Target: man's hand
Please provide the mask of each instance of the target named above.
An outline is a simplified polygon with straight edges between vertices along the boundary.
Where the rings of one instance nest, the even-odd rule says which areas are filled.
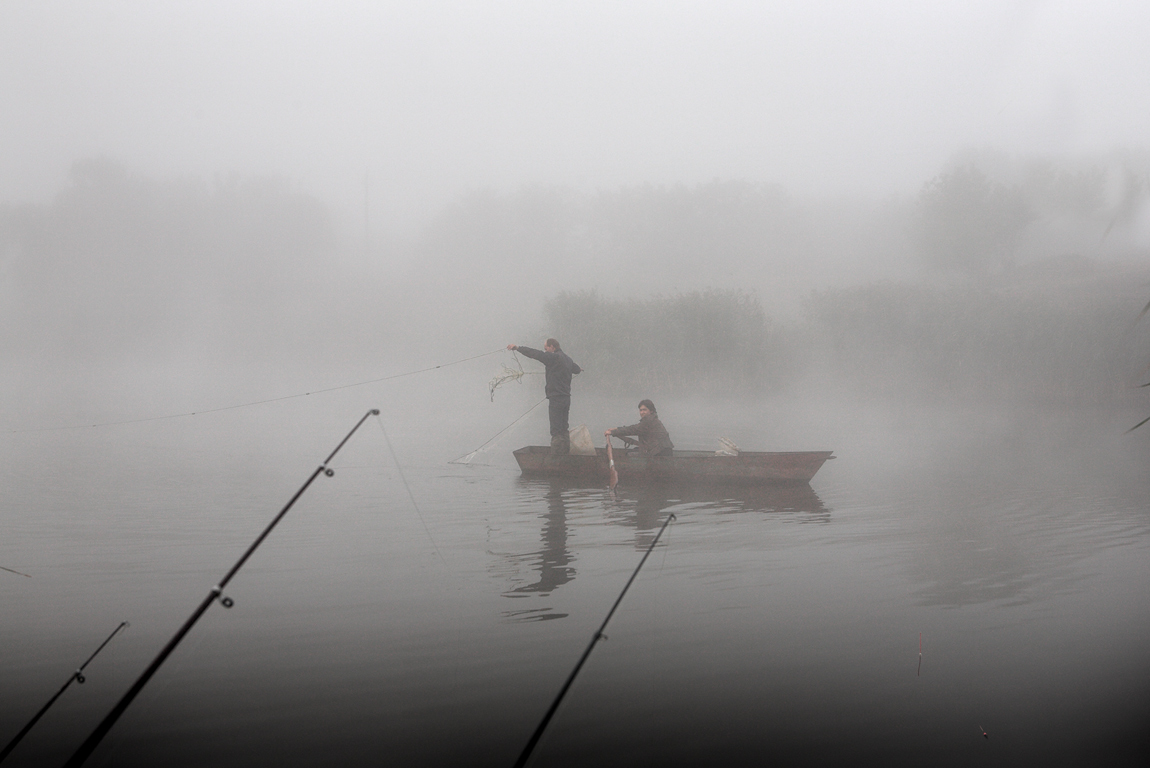
[[[515,344],[507,344],[507,349],[511,351],[517,350],[518,346]]]

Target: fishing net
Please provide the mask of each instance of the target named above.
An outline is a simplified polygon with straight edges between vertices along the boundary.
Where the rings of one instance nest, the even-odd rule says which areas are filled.
[[[537,375],[543,373],[542,371],[533,371],[529,372],[524,370],[518,356],[512,351],[515,367],[508,366],[507,364],[503,364],[500,371],[493,377],[489,383],[489,390],[492,403],[497,389],[508,382],[513,381],[522,384],[522,378],[527,375]]]

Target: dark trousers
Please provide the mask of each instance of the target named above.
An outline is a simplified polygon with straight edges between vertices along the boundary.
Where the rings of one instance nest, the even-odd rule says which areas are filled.
[[[570,396],[554,396],[549,399],[549,411],[551,442],[553,451],[566,454],[569,450],[569,412],[571,400]]]

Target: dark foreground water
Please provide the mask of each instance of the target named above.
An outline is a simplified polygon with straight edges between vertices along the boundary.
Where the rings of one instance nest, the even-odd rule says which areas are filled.
[[[380,422],[370,419],[333,462],[337,475],[319,479],[228,587],[234,609],[213,605],[88,762],[92,766],[511,765],[668,514],[677,517],[636,581],[534,754],[536,765],[1143,765],[1150,754],[1150,485],[1148,435],[1121,435],[1133,414],[958,411],[841,405],[658,403],[679,447],[709,447],[721,433],[749,449],[835,449],[810,487],[768,490],[624,488],[615,500],[602,489],[522,479],[508,455],[513,446],[545,440],[545,408],[468,466],[446,463],[482,443],[539,396],[526,387],[492,405],[484,393],[452,413],[435,412],[415,393],[404,400],[364,393],[145,424],[5,435],[0,446],[0,565],[32,576],[0,571],[0,743],[9,740],[122,619],[131,622],[14,752],[8,766],[62,764],[274,515],[369,406],[379,406],[408,485],[396,470]],[[601,429],[632,419],[633,403],[587,403],[577,399],[573,420]]]

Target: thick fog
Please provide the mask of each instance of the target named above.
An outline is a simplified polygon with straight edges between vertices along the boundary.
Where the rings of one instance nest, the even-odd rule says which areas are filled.
[[[1150,628],[1150,475],[1150,2],[999,0],[316,2],[0,1],[0,405],[0,605],[0,739],[8,740],[117,620],[132,623],[13,755],[25,765],[61,764],[213,583],[198,626],[93,759],[123,765],[376,764],[509,765],[613,598],[620,614],[541,745],[539,764],[1029,764],[1145,764],[1150,658],[1128,648]],[[613,448],[622,482],[609,494],[606,477],[532,478],[511,451],[549,442],[541,365],[507,350],[508,343],[540,348],[553,336],[578,365],[569,418],[603,445],[603,429],[636,421],[639,399],[653,399],[679,455],[652,466],[733,466],[712,453],[725,440],[772,465],[754,484],[645,483],[642,457]],[[821,464],[811,483],[774,485],[810,451]],[[251,541],[287,499],[301,500],[257,554]],[[636,573],[669,519],[676,518],[640,580]],[[541,451],[549,470],[583,466]]]
[[[7,3],[0,9],[0,269],[9,429],[56,425],[50,414],[142,416],[294,393],[455,360],[555,334],[601,374],[582,386],[615,393],[640,380],[669,392],[794,392],[814,381],[837,381],[855,393],[1135,403],[1149,334],[1135,323],[1150,277],[1150,88],[1144,4],[988,3],[199,3],[189,7],[111,1],[99,4]]]

